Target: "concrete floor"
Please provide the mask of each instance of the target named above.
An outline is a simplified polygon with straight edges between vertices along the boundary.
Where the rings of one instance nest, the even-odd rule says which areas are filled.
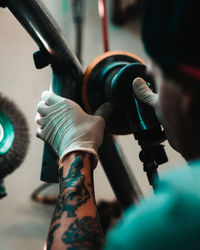
[[[31,140],[30,147],[25,160],[18,170],[6,178],[6,185],[8,196],[0,201],[0,249],[5,250],[31,250],[42,249],[47,233],[53,210],[53,206],[46,206],[32,202],[30,196],[33,190],[41,184],[40,179],[40,172],[43,147],[43,142],[35,137],[35,132],[37,127],[34,121],[36,112],[37,103],[39,102],[42,91],[49,89],[49,85],[51,78],[51,71],[50,67],[40,70],[36,70],[33,63],[32,54],[38,49],[36,45],[8,10],[9,9],[0,9],[0,92],[5,96],[11,99],[19,106],[26,116],[30,128]],[[98,55],[102,53],[101,32],[97,9],[97,5],[96,1],[86,0],[86,14],[84,26],[83,59],[83,67],[86,68],[89,63]],[[146,61],[146,57],[138,33],[138,25],[135,23],[120,28],[109,23],[110,46],[112,50],[125,50],[136,54]],[[139,160],[138,154],[140,150],[132,136],[121,136],[119,140],[135,175],[145,195],[151,191]],[[73,49],[74,39],[74,29],[69,5],[65,15],[61,10],[62,0],[46,0],[45,2],[62,28]],[[111,200],[114,196],[107,180],[99,163],[99,165],[95,172],[95,189],[97,200],[104,199]],[[166,151],[170,161],[166,164],[160,166],[159,173],[164,171],[177,163],[183,162],[183,159],[166,144]],[[51,188],[50,193],[56,193],[57,189],[57,184]]]

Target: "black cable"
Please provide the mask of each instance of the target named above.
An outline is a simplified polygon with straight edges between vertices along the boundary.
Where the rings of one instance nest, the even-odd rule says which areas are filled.
[[[82,44],[83,30],[82,28],[83,24],[84,12],[84,4],[85,4],[84,0],[72,0],[72,8],[73,18],[75,26],[76,36],[76,50],[75,48],[76,54],[77,56],[80,61],[81,63],[82,61]]]

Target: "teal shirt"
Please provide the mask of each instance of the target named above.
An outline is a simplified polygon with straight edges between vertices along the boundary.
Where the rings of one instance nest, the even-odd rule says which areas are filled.
[[[200,250],[200,161],[193,162],[191,167],[180,167],[171,171],[166,174],[161,179],[155,196],[152,196],[142,201],[135,207],[131,207],[125,212],[124,216],[120,221],[117,226],[108,233],[105,250],[127,250],[131,249],[140,250]]]

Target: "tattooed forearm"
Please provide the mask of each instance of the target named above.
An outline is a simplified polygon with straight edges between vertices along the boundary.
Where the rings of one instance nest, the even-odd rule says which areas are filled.
[[[81,172],[82,167],[83,169],[83,161],[86,155],[82,154],[77,154],[73,163],[72,164],[68,174],[66,178],[62,177],[61,178],[61,187],[60,194],[62,201],[64,205],[63,209],[67,212],[67,217],[72,217],[76,216],[75,212],[81,205],[87,201],[90,197],[89,193],[85,185],[85,177]]]
[[[102,232],[99,226],[99,222],[97,217],[92,217],[86,216],[81,219],[76,219],[69,227],[67,231],[63,234],[62,239],[64,243],[69,245],[71,246],[67,249],[99,249],[102,247],[103,243],[102,236]]]
[[[81,249],[101,249],[103,242],[103,233],[98,218],[94,196],[93,179],[93,169],[95,162],[94,158],[89,154],[81,152],[75,152],[65,161],[63,168],[62,166],[59,171],[60,177],[60,190],[57,203],[52,220],[47,243],[47,250],[54,249],[68,249],[72,250]]]

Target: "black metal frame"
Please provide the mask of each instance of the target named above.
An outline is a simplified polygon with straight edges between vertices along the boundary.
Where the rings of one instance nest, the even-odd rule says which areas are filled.
[[[82,106],[81,97],[81,86],[83,75],[83,71],[80,63],[73,51],[70,48],[61,30],[47,8],[41,0],[18,0],[16,4],[16,0],[0,0],[0,6],[4,7],[6,6],[18,20],[38,45],[39,49],[34,55],[35,64],[37,68],[42,68],[50,64],[53,72],[52,81],[52,88],[53,92],[61,96],[72,99]],[[116,196],[124,209],[137,202],[142,195],[142,193],[136,180],[130,170],[130,168],[119,146],[113,136],[106,133],[104,137],[104,141],[99,151],[99,157],[105,172]],[[55,155],[49,146],[45,144],[44,149],[43,158],[41,179],[48,182],[58,182],[57,164],[57,160]]]

